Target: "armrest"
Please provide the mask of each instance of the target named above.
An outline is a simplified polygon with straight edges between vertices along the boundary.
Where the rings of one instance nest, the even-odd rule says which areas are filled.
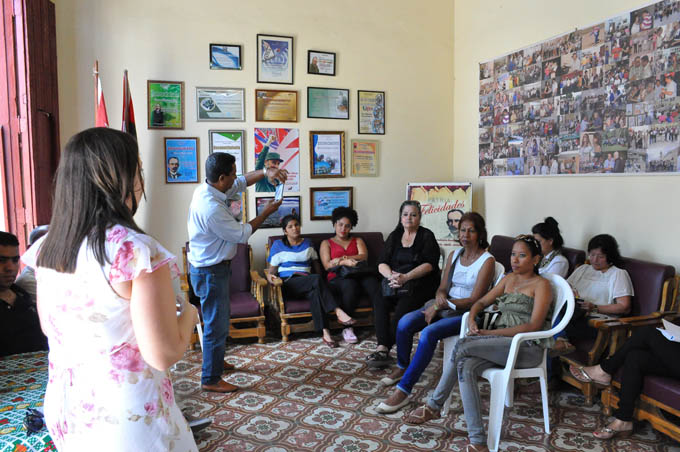
[[[283,282],[280,278],[272,283],[271,282],[271,286],[276,288],[282,286]],[[267,275],[269,274],[268,269],[265,269],[264,271],[265,275]],[[268,283],[269,283],[268,279],[267,282]]]
[[[267,285],[268,281],[260,275],[257,271],[251,270],[250,271],[251,280],[257,284],[258,286],[263,287]]]

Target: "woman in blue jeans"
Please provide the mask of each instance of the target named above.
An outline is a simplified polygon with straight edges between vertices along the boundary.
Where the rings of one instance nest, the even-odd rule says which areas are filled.
[[[382,413],[393,413],[409,403],[409,395],[430,361],[440,339],[459,334],[462,314],[489,290],[494,276],[495,261],[492,255],[485,250],[488,246],[485,222],[482,216],[474,211],[462,215],[459,224],[459,241],[462,247],[449,255],[443,276],[435,298],[427,303],[424,310],[418,309],[403,316],[399,321],[396,334],[397,352],[397,368],[388,376],[380,380],[384,385],[398,384],[396,389],[387,400],[379,404],[375,411]],[[415,355],[410,359],[414,334],[422,330]]]

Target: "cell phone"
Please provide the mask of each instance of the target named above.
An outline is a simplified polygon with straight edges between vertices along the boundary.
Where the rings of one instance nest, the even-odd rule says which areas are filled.
[[[284,184],[282,183],[276,187],[275,196],[274,200],[277,201],[281,200],[283,198],[284,188]]]

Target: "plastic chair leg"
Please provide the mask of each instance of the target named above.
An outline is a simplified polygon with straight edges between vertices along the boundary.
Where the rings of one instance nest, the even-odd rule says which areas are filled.
[[[508,383],[507,392],[506,390],[505,405],[507,407],[512,407],[514,403],[514,385],[515,379],[510,377],[510,381]]]
[[[198,335],[199,341],[201,348],[202,351],[203,349],[203,334],[202,323],[200,322],[198,322],[196,326]]]
[[[548,434],[550,433],[550,422],[548,404],[548,400],[547,379],[545,373],[539,376],[539,380],[541,389],[541,393],[544,421],[545,433]]]
[[[491,389],[490,406],[487,437],[487,445],[490,451],[497,451],[501,435],[504,411],[504,404],[506,397],[506,393],[508,389],[507,385],[503,385],[503,378],[494,378],[491,384],[492,391]]]
[[[443,339],[444,349],[443,354],[442,375],[447,374],[453,364],[452,360],[446,357],[450,357],[454,347],[456,341],[451,337]],[[449,411],[453,394],[448,396],[448,397],[442,409],[441,416],[446,417]]]

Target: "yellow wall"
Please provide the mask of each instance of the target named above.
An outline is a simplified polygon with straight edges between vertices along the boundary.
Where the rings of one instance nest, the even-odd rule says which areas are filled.
[[[559,221],[567,247],[585,248],[590,237],[604,231],[617,237],[623,255],[667,263],[680,268],[680,235],[675,232],[680,219],[680,210],[677,205],[680,198],[680,176],[639,176],[605,177],[601,176],[478,178],[478,64],[576,28],[581,28],[647,3],[633,0],[602,1],[578,0],[567,2],[555,0],[526,0],[519,2],[500,0],[455,0],[454,5],[454,107],[454,179],[473,181],[475,208],[485,214],[490,235],[497,234],[513,235],[529,231],[532,225],[551,215]]]
[[[177,0],[56,0],[61,136],[64,142],[76,132],[93,125],[92,64],[98,58],[111,126],[120,128],[122,72],[128,68],[137,120],[138,134],[147,183],[147,198],[136,217],[139,224],[177,254],[186,239],[186,218],[191,195],[197,184],[165,185],[163,136],[200,136],[200,166],[208,155],[208,129],[246,129],[248,170],[253,170],[253,127],[274,127],[271,123],[254,123],[254,88],[299,90],[299,123],[281,123],[280,127],[299,127],[301,147],[301,189],[304,232],[331,231],[330,222],[309,221],[309,186],[355,186],[355,206],[360,216],[358,230],[390,232],[397,220],[397,209],[404,196],[407,181],[451,181],[453,124],[453,3],[449,0],[429,0],[427,6],[410,0],[280,1],[207,0],[193,3]],[[352,138],[378,139],[381,143],[380,178],[309,179],[309,130],[345,130],[348,147]],[[146,79],[182,80],[186,87],[186,129],[182,131],[146,130]],[[256,33],[288,35],[295,37],[295,85],[256,84]],[[195,118],[195,86],[246,87],[246,123],[196,123]],[[350,121],[306,119],[306,86],[350,88]],[[386,136],[357,135],[356,101],[357,89],[386,91]],[[210,71],[208,65],[209,43],[243,44],[243,71]],[[337,52],[336,77],[313,76],[306,73],[307,49]],[[257,230],[251,241],[261,266],[265,237],[280,229]],[[252,212],[255,196],[250,188],[248,207]]]

